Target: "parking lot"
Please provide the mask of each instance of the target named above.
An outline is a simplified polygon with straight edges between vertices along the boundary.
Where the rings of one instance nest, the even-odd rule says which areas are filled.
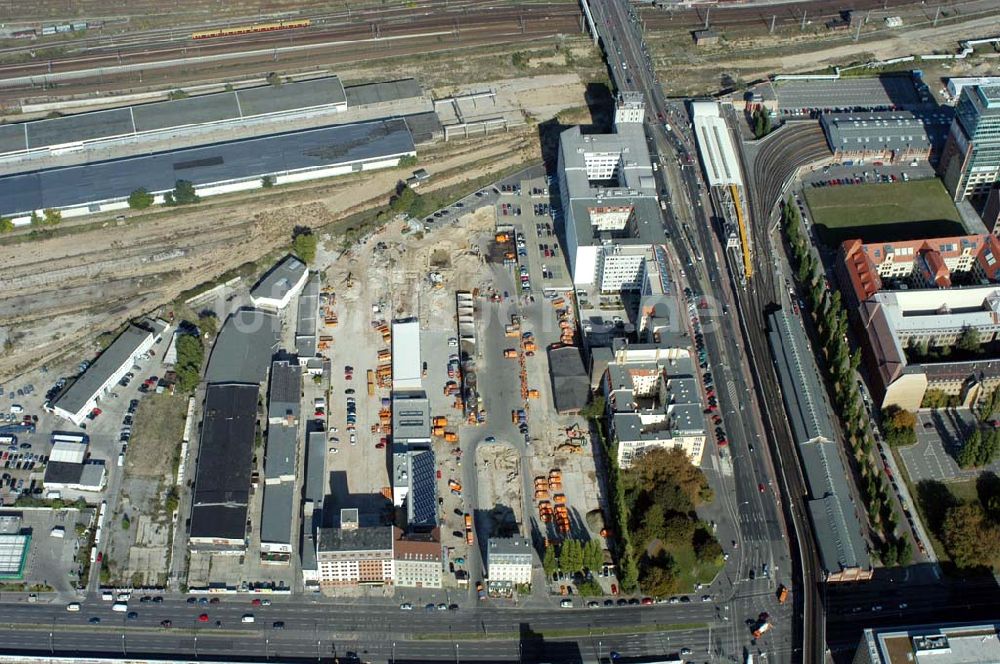
[[[975,425],[975,419],[969,409],[941,409],[919,412],[916,430],[917,444],[899,449],[899,453],[903,460],[912,482],[917,483],[923,480],[933,480],[945,482],[974,479],[985,470],[1000,472],[1000,462],[995,462],[985,469],[962,470],[954,460],[963,442]]]
[[[53,510],[28,508],[20,511],[21,519],[21,531],[32,535],[22,581],[30,588],[34,586],[47,586],[60,593],[67,593],[74,590],[78,582],[79,566],[73,560],[82,543],[76,524],[84,526],[89,524],[94,511],[89,509],[83,511],[74,508]],[[58,536],[53,535],[54,529]]]

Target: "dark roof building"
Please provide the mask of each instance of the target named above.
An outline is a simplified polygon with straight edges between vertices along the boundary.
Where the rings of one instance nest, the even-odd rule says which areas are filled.
[[[255,441],[259,384],[210,384],[206,391],[202,429],[199,442],[197,471],[194,490],[189,543],[192,549],[207,548],[243,548],[245,543],[252,457]]]
[[[268,422],[273,425],[282,424],[294,426],[298,422],[300,414],[301,392],[301,370],[299,366],[286,360],[278,360],[271,363],[271,372],[269,384],[268,407]]]
[[[835,160],[879,160],[891,162],[907,162],[918,159],[929,159],[932,148],[932,143],[923,121],[909,111],[860,112],[823,113],[820,120]]]
[[[296,354],[300,357],[300,362],[304,362],[317,355],[317,323],[320,288],[320,274],[316,272],[311,272],[299,297],[297,307],[296,333],[295,340]]]
[[[274,313],[251,309],[242,309],[230,315],[224,324],[213,347],[204,379],[208,383],[262,383],[265,379],[271,358],[277,349],[280,329],[280,320]]]
[[[845,582],[871,579],[873,567],[864,533],[865,525],[858,513],[847,478],[849,471],[841,455],[833,421],[833,414],[803,328],[796,318],[788,316],[784,310],[777,310],[769,318],[769,338],[795,445],[798,450],[810,494],[807,506],[811,517],[821,565],[827,582]]]
[[[585,406],[589,398],[590,392],[590,380],[582,359],[580,349],[574,346],[549,349],[550,376],[552,387],[552,392],[556,410],[560,413],[572,413],[577,412]]]

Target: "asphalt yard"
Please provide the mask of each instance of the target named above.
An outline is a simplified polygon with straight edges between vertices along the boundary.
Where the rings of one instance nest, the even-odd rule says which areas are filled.
[[[959,467],[955,459],[965,439],[972,430],[975,423],[974,415],[967,409],[938,409],[938,410],[919,412],[916,430],[917,436],[917,444],[899,450],[911,479],[915,483],[925,480],[934,480],[943,482],[962,481],[976,478],[983,469],[964,470]],[[1000,462],[996,462],[987,468],[996,473],[1000,468]]]

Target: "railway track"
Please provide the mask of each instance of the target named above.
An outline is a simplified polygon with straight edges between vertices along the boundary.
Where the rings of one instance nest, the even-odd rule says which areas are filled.
[[[337,26],[254,34],[236,38],[217,38],[197,41],[186,39],[181,42],[171,39],[162,46],[151,48],[149,42],[132,46],[107,45],[104,52],[94,52],[83,55],[0,65],[0,78],[13,78],[27,76],[41,76],[85,69],[144,64],[165,60],[231,53],[279,46],[321,44],[326,42],[355,41],[365,39],[394,39],[434,32],[451,31],[460,37],[463,32],[470,33],[493,30],[512,29],[529,31],[537,27],[536,23],[556,22],[562,27],[578,28],[581,14],[575,5],[555,4],[539,6],[499,8],[489,12],[425,14],[419,17],[405,16],[349,23]]]
[[[647,29],[651,30],[705,27],[706,15],[713,28],[727,28],[756,25],[769,28],[773,17],[777,28],[800,25],[804,16],[814,24],[821,24],[841,17],[841,12],[850,9],[855,11],[884,10],[889,6],[882,0],[856,0],[847,4],[839,0],[809,0],[800,2],[761,6],[729,7],[723,8],[704,6],[697,6],[688,11],[665,12],[658,9],[644,9],[642,15]],[[920,8],[932,7],[930,14],[934,13],[933,7],[940,6],[944,8],[960,7],[976,0],[945,0],[925,3],[920,0],[893,0],[889,9]]]

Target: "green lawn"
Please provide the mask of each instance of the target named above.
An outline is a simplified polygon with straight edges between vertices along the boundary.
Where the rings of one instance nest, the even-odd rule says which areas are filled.
[[[661,542],[662,548],[676,561],[679,574],[678,586],[680,593],[686,593],[694,591],[695,585],[700,583],[705,584],[711,583],[724,565],[724,559],[713,562],[698,562],[692,546],[665,545]]]
[[[888,184],[870,184],[815,188],[806,188],[805,193],[807,203],[821,240],[829,244],[837,244],[847,239],[859,238],[867,242],[900,240],[965,234],[959,213],[940,180],[932,179]]]

